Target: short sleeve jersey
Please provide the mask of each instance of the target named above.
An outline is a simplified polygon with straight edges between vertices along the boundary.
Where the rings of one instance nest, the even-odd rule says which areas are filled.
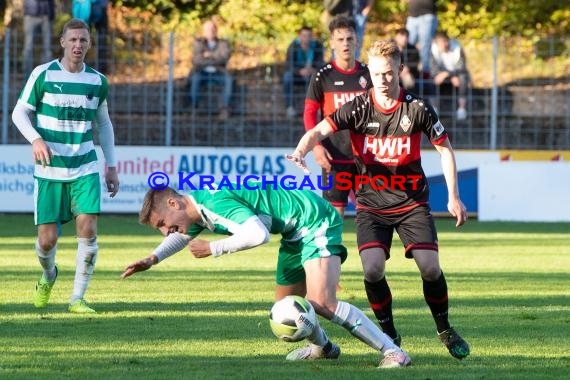
[[[429,194],[428,183],[422,168],[420,152],[422,134],[426,135],[433,145],[443,144],[448,135],[433,108],[422,99],[413,94],[403,90],[396,104],[390,109],[383,109],[374,101],[374,93],[372,89],[368,93],[357,97],[330,116],[328,120],[336,130],[350,130],[355,159],[359,174],[370,178],[370,183],[361,185],[356,191],[357,209],[366,209],[381,213],[401,213],[423,204],[427,204]],[[405,179],[402,185],[401,179]]]
[[[334,61],[325,65],[314,74],[309,85],[305,102],[317,102],[320,106],[320,110],[323,117],[331,114],[347,102],[353,99],[357,96],[366,92],[372,85],[370,74],[366,65],[357,60],[354,68],[348,71],[342,69],[335,65]],[[321,143],[333,157],[332,163],[353,163],[353,155],[348,132],[342,132],[333,135],[321,142]]]
[[[316,229],[322,227],[324,221],[328,221],[329,226],[339,226],[343,222],[333,208],[316,193],[306,190],[287,190],[277,187],[267,186],[264,190],[261,186],[256,189],[232,189],[228,187],[218,190],[195,190],[188,194],[194,203],[202,217],[202,223],[192,225],[187,234],[193,238],[205,229],[218,234],[232,235],[240,225],[252,217],[257,216],[271,234],[281,234],[285,240],[297,241],[308,235]]]
[[[97,157],[93,141],[93,123],[96,118],[97,110],[106,99],[108,91],[108,82],[104,75],[85,64],[83,71],[76,73],[65,71],[60,62],[56,59],[35,68],[20,95],[18,102],[23,104],[28,108],[36,112],[36,123],[35,128],[52,152],[51,164],[44,168],[40,163],[35,165],[35,177],[43,178],[57,181],[69,181],[90,174],[98,172]]]

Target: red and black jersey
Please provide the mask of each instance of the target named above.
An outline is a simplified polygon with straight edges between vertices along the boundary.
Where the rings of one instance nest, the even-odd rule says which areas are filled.
[[[384,109],[375,102],[374,91],[370,89],[368,93],[359,96],[345,105],[327,118],[335,130],[349,130],[359,175],[368,177],[368,183],[360,185],[356,192],[357,209],[365,209],[382,213],[397,213],[404,212],[422,204],[427,204],[429,193],[428,184],[421,165],[420,151],[422,134],[426,135],[433,145],[443,144],[448,136],[432,107],[422,99],[413,94],[403,90],[396,104],[390,109]]]
[[[344,70],[335,65],[334,61],[320,68],[312,77],[308,88],[305,101],[304,120],[305,130],[311,130],[318,122],[318,111],[324,117],[331,114],[347,102],[364,93],[372,86],[369,72],[366,65],[358,61],[351,70]],[[353,163],[353,155],[348,132],[340,132],[320,142],[333,157],[332,164]]]

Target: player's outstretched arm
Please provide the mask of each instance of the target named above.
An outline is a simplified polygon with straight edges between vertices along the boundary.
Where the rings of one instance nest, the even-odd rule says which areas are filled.
[[[300,168],[307,174],[311,174],[305,162],[304,156],[314,148],[318,141],[320,141],[334,133],[334,129],[327,119],[324,119],[313,128],[305,133],[299,142],[293,154],[284,156],[288,160]]]
[[[150,255],[150,256],[142,260],[133,263],[127,266],[124,272],[122,273],[121,278],[124,279],[138,272],[145,271],[147,270],[158,262],[158,258],[154,255]]]
[[[121,276],[123,279],[130,276],[135,273],[147,270],[153,265],[154,265],[178,252],[182,251],[184,247],[186,247],[192,238],[187,235],[176,232],[170,234],[164,238],[160,245],[156,248],[151,255],[144,259],[131,264],[127,267]]]

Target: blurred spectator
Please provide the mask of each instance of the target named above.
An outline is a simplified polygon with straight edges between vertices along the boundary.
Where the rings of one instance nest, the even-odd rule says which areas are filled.
[[[355,21],[356,29],[355,28],[356,35],[358,42],[356,53],[356,59],[359,60],[363,43],[366,24],[369,15],[373,8],[374,0],[353,0],[353,17]]]
[[[108,15],[107,11],[109,0],[97,0],[92,3],[92,11],[90,23],[95,29],[96,33],[96,37],[95,41],[97,54],[97,65],[96,69],[102,73],[106,74],[108,71],[108,40]]]
[[[287,117],[291,118],[297,115],[294,103],[294,91],[295,85],[303,85],[303,97],[312,76],[324,63],[323,50],[323,46],[321,42],[313,38],[312,28],[304,25],[298,32],[298,37],[294,39],[287,49],[286,62],[286,70],[283,77],[283,86]]]
[[[23,15],[23,0],[7,0],[2,2],[2,7],[4,11],[4,27],[6,28],[11,27],[9,28],[14,28],[17,23],[21,22]],[[2,35],[5,33],[2,31]]]
[[[354,1],[358,0],[323,0],[323,12],[321,17],[321,21],[323,25],[323,30],[328,30],[329,25],[333,18],[337,16],[345,16],[350,17],[354,15]]]
[[[51,45],[52,35],[52,26],[55,15],[55,6],[53,0],[24,0],[23,15],[24,13],[24,39],[23,56],[24,74],[26,79],[29,76],[35,66],[33,54],[34,50],[34,38],[38,30],[42,40],[42,54],[41,58],[42,62],[50,61],[52,57]]]
[[[419,68],[420,60],[419,50],[413,45],[409,43],[409,31],[405,28],[399,28],[395,34],[394,39],[402,55],[402,60],[403,68],[400,74],[401,85],[408,90],[415,90],[417,82],[421,81]]]
[[[408,16],[406,22],[406,28],[409,33],[409,42],[417,47],[420,53],[422,74],[424,79],[430,78],[430,51],[433,38],[437,30],[438,22],[436,4],[436,0],[402,0],[407,2],[408,6]]]
[[[108,30],[108,17],[107,10],[109,2],[108,0],[72,0],[72,4],[71,13],[72,17],[82,20],[89,26],[90,30],[94,27],[96,36],[93,40],[93,42],[96,49],[96,63],[95,68],[100,72],[105,74],[108,70],[108,46],[107,42]]]
[[[440,86],[444,83],[449,82],[454,88],[458,89],[458,98],[457,119],[462,120],[467,117],[466,102],[467,89],[470,81],[464,51],[459,42],[455,39],[450,39],[445,32],[438,32],[435,36],[431,48],[431,67],[434,85]]]
[[[213,21],[209,20],[203,24],[202,37],[195,38],[192,56],[192,62],[193,66],[189,76],[190,88],[190,100],[193,111],[197,108],[200,87],[203,83],[208,82],[223,85],[222,104],[219,115],[222,120],[229,118],[229,107],[233,89],[233,78],[226,68],[232,53],[229,41],[218,37],[217,25]]]

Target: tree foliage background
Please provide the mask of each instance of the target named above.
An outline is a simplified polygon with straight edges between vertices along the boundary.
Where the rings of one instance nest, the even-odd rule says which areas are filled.
[[[532,35],[538,32],[558,35],[570,33],[570,4],[566,1],[554,0],[437,0],[441,24],[452,34],[478,37],[491,36],[498,33]],[[166,26],[173,26],[183,20],[201,19],[219,14],[232,24],[253,32],[259,32],[266,37],[274,35],[303,23],[317,24],[323,0],[289,1],[281,0],[118,0],[111,2],[116,6],[148,11],[163,18]],[[406,5],[404,0],[384,0],[375,2],[375,10],[372,20],[389,24],[401,22],[406,12]]]
[[[326,30],[319,20],[322,10],[322,0],[289,1],[285,0],[118,0],[112,2],[116,9],[132,16],[135,23],[145,19],[144,28],[154,25],[158,31],[173,31],[179,34],[195,35],[200,33],[200,24],[204,19],[212,17],[217,19],[221,35],[232,40],[234,47],[245,56],[255,56],[256,63],[266,63],[281,59],[284,51],[300,26],[309,25],[321,33],[326,44]],[[570,7],[567,1],[552,0],[440,0],[437,2],[440,28],[446,30],[451,37],[458,37],[464,42],[480,39],[489,39],[496,35],[501,37],[524,36],[528,42],[526,48],[531,49],[533,44],[546,36],[567,36],[570,32]],[[367,29],[367,38],[389,36],[396,29],[404,24],[407,12],[405,0],[384,0],[376,2]],[[130,22],[131,27],[136,27]]]
[[[165,47],[165,36],[172,31],[176,37],[176,76],[186,75],[190,67],[192,38],[200,33],[200,25],[206,18],[214,18],[218,22],[220,35],[230,40],[235,50],[229,66],[240,69],[282,62],[287,46],[296,35],[296,31],[304,24],[313,27],[327,46],[327,31],[321,23],[322,0],[289,1],[285,0],[110,0],[110,25],[114,38],[115,56],[128,55],[138,41],[146,47],[138,50],[139,57],[129,57],[131,61],[147,63]],[[475,68],[476,62],[471,58],[488,57],[491,51],[490,42],[493,36],[506,39],[516,36],[520,38],[506,44],[517,48],[517,58],[525,60],[539,59],[538,48],[547,36],[557,38],[558,59],[563,67],[569,66],[566,59],[570,54],[570,6],[568,1],[554,0],[437,0],[440,27],[452,37],[456,37],[474,53],[470,57],[470,68]],[[404,25],[407,13],[405,0],[377,0],[368,23],[364,43],[365,47],[372,39],[391,36],[394,30]],[[69,17],[71,0],[56,0],[60,14],[54,27],[55,34]],[[21,4],[23,0],[0,0],[3,5]],[[536,75],[536,67],[527,65],[529,74]],[[516,65],[506,61],[505,65],[511,72]],[[489,62],[481,62],[482,72],[486,70]],[[480,77],[486,80],[488,76],[483,73]]]

